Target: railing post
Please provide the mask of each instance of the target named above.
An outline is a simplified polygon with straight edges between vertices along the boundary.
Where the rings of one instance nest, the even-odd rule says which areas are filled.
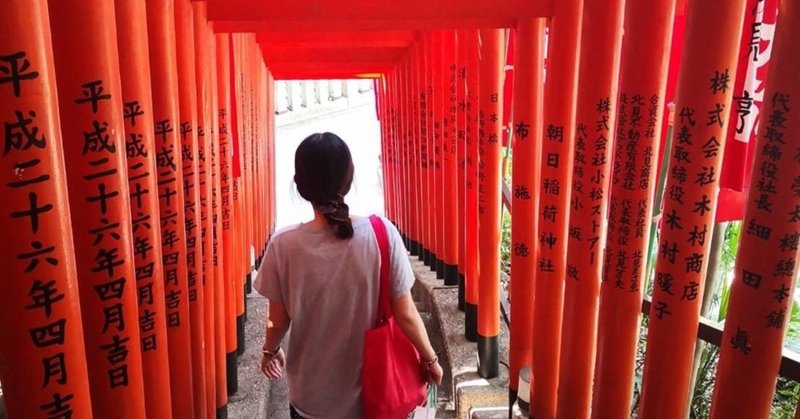
[[[92,412],[76,266],[64,156],[59,120],[54,63],[47,0],[13,0],[4,3],[0,23],[0,121],[5,131],[0,152],[0,211],[2,218],[0,264],[4,272],[0,275],[0,326],[3,342],[0,346],[0,379],[3,384],[5,412],[11,419],[56,416],[91,417]]]
[[[520,368],[531,363],[533,340],[533,312],[535,303],[536,257],[538,253],[538,195],[533,192],[539,183],[542,124],[542,108],[544,72],[544,37],[545,21],[541,19],[519,22],[516,29],[515,48],[513,115],[513,155],[512,178],[514,220],[511,227],[511,282],[510,299],[514,302],[511,306],[510,343],[510,361],[509,386],[512,403],[516,399]]]
[[[800,48],[800,6],[795,2],[780,2],[770,76],[767,81],[754,167],[760,168],[751,179],[744,225],[746,229],[741,239],[722,342],[711,413],[711,418],[739,417],[764,417],[769,415],[786,331],[790,315],[798,269],[800,233],[800,117],[800,86],[796,78],[800,71],[800,57],[797,53]]]
[[[666,184],[666,190],[681,189],[683,194],[670,194],[665,198],[653,296],[644,369],[641,417],[682,417],[686,414],[688,389],[703,291],[703,282],[710,244],[709,235],[716,211],[720,169],[725,142],[726,124],[733,91],[729,81],[735,79],[737,57],[745,2],[735,2],[722,9],[713,1],[702,0],[690,2],[676,104],[678,132],[669,163],[670,176]]]
[[[485,378],[493,378],[499,374],[499,344],[498,339],[500,315],[499,305],[500,283],[501,193],[501,169],[503,82],[504,53],[502,45],[503,39],[503,30],[482,30],[480,34],[481,38],[481,98],[480,102],[481,122],[481,130],[479,156],[480,160],[479,185],[479,239],[480,265],[478,319],[478,350],[479,360],[478,373]]]

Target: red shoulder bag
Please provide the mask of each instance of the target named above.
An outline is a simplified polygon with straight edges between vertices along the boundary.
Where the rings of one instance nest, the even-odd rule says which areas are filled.
[[[390,268],[389,245],[386,227],[380,218],[373,215],[370,219],[380,251],[380,279],[378,312],[378,326],[365,332],[362,378],[362,396],[364,417],[370,419],[403,419],[425,400],[426,394],[426,382],[422,373],[419,354],[411,342],[397,325],[391,311],[390,300],[390,285],[389,280]]]

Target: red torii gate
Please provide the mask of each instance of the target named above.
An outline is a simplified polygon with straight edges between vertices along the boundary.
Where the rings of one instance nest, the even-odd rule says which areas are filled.
[[[439,128],[439,118],[450,118],[449,100],[458,100],[455,93],[465,94],[466,89],[456,89],[456,79],[446,80],[456,57],[456,45],[428,39],[424,31],[446,29],[494,29],[515,27],[518,22],[551,15],[552,1],[507,1],[500,8],[496,3],[482,0],[397,3],[390,1],[311,2],[300,5],[290,2],[265,2],[249,0],[211,1],[208,5],[208,15],[216,32],[254,32],[265,61],[276,79],[314,79],[383,78],[385,92],[411,89],[416,79],[418,89],[431,88],[437,106],[430,102],[432,114],[430,132],[444,139],[452,153],[446,152],[431,165],[439,168],[429,172],[434,212],[449,224],[439,223],[427,240],[423,240],[416,228],[423,214],[415,209],[424,204],[418,198],[424,186],[417,188],[416,183],[426,181],[416,167],[406,166],[398,179],[387,173],[403,198],[387,199],[387,207],[406,235],[413,254],[431,253],[433,260],[426,260],[446,284],[461,286],[459,307],[467,311],[467,326],[470,331],[481,329],[482,333],[467,332],[479,340],[482,354],[481,374],[496,376],[498,369],[499,301],[493,297],[492,309],[485,307],[478,321],[477,299],[466,297],[464,278],[466,262],[458,247],[464,247],[466,236],[458,233],[459,201],[464,202],[467,190],[461,188],[445,199],[442,195],[466,178],[456,176],[457,159],[467,162],[466,150],[457,144],[456,125],[464,126],[465,121],[452,114],[452,130]],[[394,119],[403,125],[403,135],[412,137],[421,116],[409,99],[398,96],[383,96],[378,110],[385,125]],[[405,154],[415,153],[422,146],[429,148],[430,155],[436,155],[439,145],[418,143],[413,140],[407,144],[385,144],[384,163],[393,165]],[[394,71],[400,63],[411,59],[413,47],[419,47],[430,59],[440,55],[430,47],[453,51],[451,56],[440,62],[416,62],[400,73]],[[496,51],[498,64],[488,66],[502,72],[493,79],[500,84],[486,91],[503,92],[503,70],[505,52],[499,47]],[[499,276],[483,275],[484,297],[499,295]],[[510,106],[510,94],[505,99],[505,105],[497,108],[487,102],[478,106],[479,92],[473,91],[475,118],[484,106],[499,114]],[[482,257],[483,261],[499,260],[499,253],[489,250],[499,246],[499,235],[483,236],[498,241],[497,245],[486,245]],[[466,71],[478,72],[476,61],[468,71],[465,57],[459,57],[464,73],[461,83],[466,83]],[[496,138],[502,137],[504,118],[500,116]],[[401,208],[403,199],[414,203],[414,210]],[[520,367],[515,364],[510,388],[516,389],[516,370]],[[480,198],[486,202],[500,202],[499,189],[498,196]],[[517,321],[516,327],[531,328],[530,321]],[[413,165],[425,164],[422,156],[416,156]],[[499,213],[491,213],[488,219],[499,217]],[[415,185],[404,189],[401,183]],[[460,217],[470,216],[462,209]],[[478,135],[477,125],[471,134]],[[400,150],[392,156],[391,150]]]
[[[580,104],[576,103],[577,63],[589,56],[587,52],[579,52],[580,29],[561,38],[561,31],[571,31],[576,28],[559,27],[559,22],[580,27],[580,19],[575,23],[575,14],[582,15],[582,3],[588,4],[587,10],[602,10],[613,3],[605,1],[578,1],[562,7],[551,1],[509,1],[502,4],[480,0],[427,2],[351,1],[344,4],[334,4],[320,0],[298,4],[287,2],[263,2],[255,0],[210,1],[209,16],[218,32],[255,32],[264,57],[274,75],[287,78],[343,78],[381,75],[379,108],[384,126],[384,149],[389,155],[384,161],[393,173],[387,174],[391,192],[387,196],[389,213],[406,234],[410,250],[424,258],[434,254],[433,260],[425,260],[448,281],[439,264],[450,265],[453,246],[465,246],[464,241],[450,240],[455,235],[440,226],[451,220],[450,199],[442,199],[452,181],[442,177],[438,164],[447,165],[448,159],[468,156],[456,142],[455,133],[437,125],[453,116],[452,122],[458,124],[469,123],[450,106],[448,65],[458,68],[467,58],[441,54],[449,48],[444,38],[424,36],[426,31],[437,30],[517,28],[539,17],[550,17],[557,30],[556,59],[560,66],[561,57],[569,57],[564,69],[566,76],[558,74],[555,82],[548,80],[544,101],[557,103],[563,106],[563,112],[550,109],[544,119],[548,136],[555,135],[553,130],[561,126],[567,144],[572,144],[576,105],[587,107],[582,111],[588,114],[593,97]],[[536,311],[540,314],[561,314],[560,303],[553,305],[564,298],[562,289],[533,285],[534,263],[514,275],[517,281],[531,282],[520,290],[530,292],[534,287],[548,306],[557,309],[557,313]],[[553,416],[554,381],[536,384],[533,407],[537,416]],[[515,351],[530,352],[530,342],[515,343],[512,331],[511,389],[516,388],[516,374],[521,362],[530,360],[530,356]],[[569,173],[555,175],[564,182],[563,188],[570,188],[572,153],[571,147],[551,147],[545,149],[547,157],[560,156]],[[521,241],[512,240],[518,264],[530,254],[538,255],[537,238],[522,232]],[[585,362],[589,362],[588,373],[575,385],[583,389],[580,396],[583,407],[588,406],[586,388],[591,386],[595,350],[593,342],[590,348],[572,349],[586,353]],[[565,249],[550,256],[556,271],[547,280],[562,281],[569,269],[587,262],[572,260],[565,265]],[[577,332],[568,324],[564,325],[565,338],[595,341],[597,331],[596,320],[591,320]],[[559,368],[557,359],[549,358],[556,354],[534,350],[535,373],[550,377],[554,374],[541,364],[551,362],[550,370]],[[527,332],[518,336],[526,336],[532,325],[553,319],[536,319],[526,310],[516,321],[513,329]],[[518,110],[525,114],[527,107],[540,108],[543,99],[534,95],[539,86],[518,90],[528,102]],[[555,234],[560,246],[567,241],[567,218],[561,213],[555,231],[545,230],[547,234]],[[546,335],[536,331],[536,339],[549,341],[548,347],[558,348],[561,331],[544,328]],[[481,235],[481,259],[485,265],[486,251],[493,253],[494,243],[483,243],[496,237]],[[626,19],[649,18],[647,11],[631,7],[625,10]],[[570,198],[557,197],[549,202],[564,211]],[[423,216],[441,217],[437,227],[424,226]],[[645,69],[655,74],[664,74],[664,60]],[[427,118],[418,107],[430,105],[431,93],[434,100],[434,109]],[[517,305],[531,303],[532,295],[514,295]],[[493,354],[481,344],[481,363],[491,360]],[[487,280],[487,272],[482,272],[481,281],[490,293],[494,279]],[[598,300],[599,282],[586,295],[589,300]],[[545,138],[544,127],[534,125],[533,138]],[[431,135],[443,143],[431,146],[430,141],[413,137]],[[661,53],[654,48],[630,54],[653,55]],[[698,22],[709,18],[702,7],[695,7],[695,13],[702,15]],[[480,373],[491,376],[494,369],[481,364]],[[523,202],[530,197],[525,193],[515,191],[515,198]],[[545,185],[540,192],[536,184],[533,195],[538,202],[538,192],[551,193]],[[657,46],[665,43],[661,33],[652,40]],[[491,113],[493,108],[480,98],[481,108]],[[481,208],[494,198],[480,195]],[[420,59],[412,50],[421,47],[426,57]],[[598,281],[600,269],[595,266],[591,281]],[[561,373],[569,378],[577,374],[561,367]],[[610,98],[612,116],[617,105],[615,96]],[[628,354],[618,357],[623,364],[631,363]],[[616,93],[616,80],[604,88]],[[481,178],[481,189],[495,181]],[[668,1],[663,7],[674,10],[675,2]],[[616,45],[605,45],[613,51],[620,49],[618,40]],[[464,255],[461,251],[459,263],[463,273]],[[423,201],[427,198],[434,198],[430,208]],[[603,186],[603,195],[610,195],[609,186]],[[583,22],[584,30],[593,28],[590,22]],[[619,387],[620,394],[625,394],[627,383]],[[494,87],[481,86],[481,90],[491,92]],[[670,383],[680,390],[685,383]],[[434,153],[433,161],[428,161],[427,153]],[[464,196],[459,194],[459,205],[464,204]],[[530,150],[532,156],[539,156],[540,151]],[[599,353],[598,358],[612,356],[607,353]],[[492,81],[491,77],[481,76],[482,81]],[[600,197],[600,202],[608,203],[608,197]],[[737,13],[731,13],[729,19],[737,19]],[[542,66],[542,61],[536,61],[533,66]],[[432,124],[428,120],[431,116],[437,120]],[[435,170],[426,168],[432,162]],[[452,153],[445,151],[452,144]],[[467,329],[472,326],[468,316]],[[727,22],[735,27],[739,22]],[[477,69],[465,67],[466,72]],[[657,87],[662,89],[663,78]],[[708,254],[707,246],[701,254]],[[621,2],[619,16],[623,14]],[[651,187],[645,195],[653,193]],[[467,246],[479,244],[466,242]],[[721,61],[719,65],[731,65]]]

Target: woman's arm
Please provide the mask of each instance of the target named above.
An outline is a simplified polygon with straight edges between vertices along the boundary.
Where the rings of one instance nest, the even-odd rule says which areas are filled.
[[[266,324],[266,337],[263,349],[267,351],[274,351],[280,344],[289,328],[291,321],[284,305],[277,302],[270,301],[269,304],[268,314]]]
[[[442,369],[438,362],[438,358],[430,343],[425,327],[409,292],[403,296],[392,300],[392,311],[398,326],[409,339],[420,354],[422,360],[430,375],[429,379],[439,385],[442,377]]]
[[[266,335],[262,359],[262,371],[269,379],[276,379],[282,377],[282,370],[285,363],[285,357],[283,351],[279,346],[289,328],[291,321],[287,313],[283,304],[276,302],[270,301],[266,325]]]

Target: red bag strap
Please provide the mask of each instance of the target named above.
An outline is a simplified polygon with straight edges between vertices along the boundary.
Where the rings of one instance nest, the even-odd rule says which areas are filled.
[[[390,267],[389,246],[387,231],[386,226],[378,216],[372,215],[369,218],[376,238],[380,253],[380,275],[379,296],[377,316],[378,320],[378,324],[382,324],[388,321],[391,315],[389,292],[390,287],[389,282]]]

